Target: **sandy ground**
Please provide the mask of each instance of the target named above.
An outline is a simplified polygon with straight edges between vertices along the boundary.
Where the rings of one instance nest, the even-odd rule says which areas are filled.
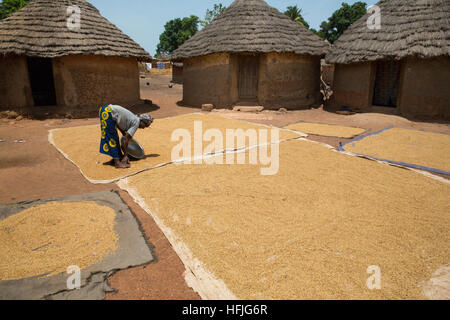
[[[47,142],[48,128],[76,126],[95,121],[83,120],[56,120],[36,121],[26,120],[18,122],[2,120],[0,124],[0,137],[6,141],[0,144],[0,174],[2,178],[0,197],[0,203],[8,203],[95,192],[118,189],[115,184],[101,185],[90,184],[80,173],[78,169],[68,161],[52,146]],[[107,298],[116,299],[196,299],[200,298],[186,285],[183,274],[184,267],[167,240],[149,216],[124,192],[119,193],[138,218],[149,241],[154,245],[157,261],[146,266],[119,272],[110,280],[111,286],[119,290],[117,294],[109,294]],[[24,139],[25,143],[13,143],[18,139]]]
[[[73,164],[68,161],[52,146],[48,142],[48,129],[97,124],[98,118],[71,120],[64,119],[32,120],[19,121],[0,119],[0,126],[0,151],[0,173],[2,180],[0,191],[0,203],[7,203],[110,190],[119,188],[114,184],[102,185],[90,184]],[[198,295],[187,286],[184,279],[184,267],[167,240],[147,213],[136,204],[127,193],[120,191],[121,195],[139,219],[143,229],[150,242],[155,245],[156,262],[144,267],[134,268],[116,273],[110,280],[111,285],[117,289],[119,293],[107,295],[109,299],[199,299]],[[358,114],[351,116],[343,116],[317,109],[284,113],[272,112],[264,112],[260,114],[247,114],[220,110],[220,114],[230,118],[278,126],[283,126],[301,121],[323,123],[364,128],[373,132],[389,126],[417,129],[435,132],[450,133],[450,123],[441,123],[415,122],[396,116],[377,114]],[[181,106],[182,94],[182,86],[176,84],[172,89],[168,88],[170,76],[151,76],[147,79],[141,79],[141,98],[151,100],[154,105],[143,105],[136,109],[139,112],[150,112],[153,117],[160,118],[195,112],[200,110]],[[310,139],[327,143],[335,147],[348,140],[344,139],[310,136]],[[23,138],[23,143],[13,142]]]

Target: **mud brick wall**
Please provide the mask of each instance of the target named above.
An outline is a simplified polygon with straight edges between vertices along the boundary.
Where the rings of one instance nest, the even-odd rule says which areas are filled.
[[[136,102],[140,98],[139,75],[138,65],[136,59],[130,58],[107,57],[95,56],[69,56],[53,59],[53,64],[57,105],[65,107],[70,107],[76,110],[98,110],[99,106],[106,104],[122,104]]]
[[[0,57],[0,109],[22,107],[31,106],[34,104],[32,96],[28,73],[26,56],[10,56],[8,57]]]
[[[405,63],[403,80],[400,92],[399,108],[402,115],[424,118],[443,119],[450,119],[450,57],[439,57],[441,58],[428,59],[408,58]]]

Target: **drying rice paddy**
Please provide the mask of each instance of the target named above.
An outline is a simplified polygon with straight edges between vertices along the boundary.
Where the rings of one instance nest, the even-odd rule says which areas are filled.
[[[204,299],[423,299],[436,290],[429,280],[450,261],[450,239],[448,232],[450,225],[450,184],[426,176],[419,173],[340,153],[317,143],[304,140],[293,140],[300,135],[281,129],[279,138],[280,160],[278,174],[262,176],[259,165],[171,164],[171,150],[179,142],[170,140],[175,129],[186,129],[194,136],[194,122],[202,120],[203,130],[218,129],[225,136],[226,129],[258,129],[264,127],[213,115],[192,114],[173,118],[157,120],[151,130],[139,130],[136,139],[154,155],[133,163],[131,169],[122,171],[103,164],[108,158],[98,154],[98,126],[65,129],[52,132],[53,143],[92,181],[120,180],[118,185],[128,191],[141,206],[152,216],[163,231],[186,266],[186,280]],[[288,128],[296,131],[340,137],[361,134],[363,129],[331,126],[330,127]],[[445,149],[445,140],[427,136],[416,142],[416,154],[424,153],[430,143],[436,148]],[[371,265],[381,270],[381,290],[369,290],[367,282]],[[396,146],[410,144],[403,149],[406,157],[411,147],[410,139],[400,134],[388,143]],[[246,141],[236,148],[249,147]],[[88,152],[81,152],[88,145]]]
[[[358,154],[366,155],[371,157],[409,164],[450,172],[450,135],[429,132],[419,131],[397,128],[392,128],[377,134],[368,136],[361,140],[349,143],[343,148],[347,151]]]
[[[348,138],[352,138],[358,135],[362,134],[367,131],[365,129],[350,127],[332,125],[315,123],[298,123],[294,124],[284,127],[287,129],[296,131],[308,134],[324,136],[331,137]]]
[[[118,236],[114,230],[115,220],[115,213],[114,209],[91,202],[52,202],[27,209],[0,221],[0,281],[21,279],[36,276],[49,277],[66,271],[68,266],[76,265],[83,269],[99,262],[117,249]]]
[[[258,130],[266,127],[237,120],[227,119],[216,115],[190,114],[171,118],[167,118],[155,121],[149,129],[143,130],[138,130],[135,137],[146,151],[146,158],[140,161],[133,162],[131,168],[123,170],[116,170],[109,162],[111,158],[99,153],[100,127],[96,125],[54,130],[50,133],[50,140],[58,150],[77,166],[88,180],[94,183],[106,183],[152,168],[171,162],[172,148],[179,144],[179,141],[171,141],[172,134],[178,129],[185,129],[189,131],[192,137],[198,140],[204,137],[194,135],[194,121],[201,121],[203,131],[210,129],[217,129],[226,137],[226,129],[240,129],[244,130],[253,129]],[[284,140],[298,138],[298,134],[285,130],[280,130],[279,139]],[[249,147],[248,141],[241,142],[237,141],[236,148]],[[192,156],[194,153],[195,141],[192,141]]]
[[[450,202],[450,185],[410,171],[339,153],[312,142],[299,140],[284,142],[280,144],[280,169],[277,175],[262,176],[257,165],[170,165],[136,175],[120,182],[156,220],[196,280],[190,282],[203,298],[280,299],[423,299],[422,287],[438,269],[450,261]],[[380,290],[369,290],[366,284],[368,266],[379,266],[382,274]]]

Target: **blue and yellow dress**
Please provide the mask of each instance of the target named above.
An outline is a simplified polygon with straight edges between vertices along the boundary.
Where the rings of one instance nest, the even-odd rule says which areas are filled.
[[[122,159],[123,155],[120,146],[120,142],[115,121],[113,120],[111,112],[111,105],[105,105],[100,108],[99,113],[100,120],[101,126],[101,132],[100,153],[111,156],[114,159]]]

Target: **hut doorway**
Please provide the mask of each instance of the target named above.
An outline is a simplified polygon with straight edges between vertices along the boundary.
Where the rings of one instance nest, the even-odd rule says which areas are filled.
[[[374,87],[373,100],[373,106],[380,106],[396,108],[399,94],[399,89],[400,75],[401,65],[399,61],[377,61],[376,68],[376,75]]]
[[[56,97],[53,73],[52,60],[45,58],[27,58],[29,76],[32,93],[33,98],[35,106],[51,106],[56,105]]]
[[[244,55],[238,57],[239,65],[239,99],[242,101],[246,101],[257,102],[258,98],[258,78],[259,60],[258,56]]]

